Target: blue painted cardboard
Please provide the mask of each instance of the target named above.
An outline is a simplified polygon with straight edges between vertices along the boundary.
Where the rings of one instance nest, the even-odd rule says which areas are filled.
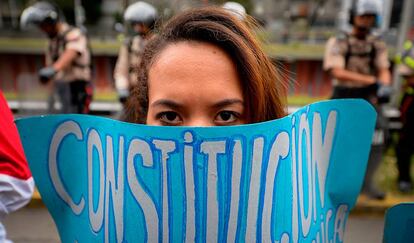
[[[40,193],[57,226],[62,242],[280,242],[343,242],[346,222],[350,210],[354,205],[363,180],[376,118],[375,110],[364,100],[334,100],[309,105],[282,119],[255,124],[225,127],[158,127],[125,123],[105,118],[81,115],[57,115],[21,119],[16,122],[34,178]]]
[[[398,204],[388,209],[386,213],[385,220],[383,242],[386,243],[410,243],[414,242],[414,202],[409,203],[404,203]]]

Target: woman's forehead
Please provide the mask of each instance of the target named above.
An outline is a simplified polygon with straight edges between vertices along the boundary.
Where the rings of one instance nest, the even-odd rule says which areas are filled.
[[[184,41],[174,42],[169,44],[160,51],[157,55],[152,65],[160,63],[165,64],[165,63],[181,61],[186,62],[190,62],[199,61],[206,62],[210,60],[204,58],[207,57],[213,57],[216,61],[229,60],[231,61],[232,59],[223,49],[215,44],[207,42],[198,41],[190,40],[182,40]],[[197,60],[197,57],[203,57],[202,60]]]
[[[168,96],[174,94],[177,96],[184,95],[188,93],[198,93],[210,91],[213,94],[224,94],[228,91],[236,91],[241,94],[241,83],[235,65],[229,56],[217,46],[211,44],[199,42],[182,42],[168,46],[160,55],[149,70],[149,97]]]
[[[149,70],[149,81],[151,82],[152,79],[161,75],[166,75],[174,77],[178,76],[180,78],[199,78],[204,75],[210,75],[217,76],[221,74],[225,76],[231,76],[238,72],[231,57],[219,47],[213,44],[204,42],[188,41],[183,41],[181,42],[171,44],[162,50],[154,61]]]

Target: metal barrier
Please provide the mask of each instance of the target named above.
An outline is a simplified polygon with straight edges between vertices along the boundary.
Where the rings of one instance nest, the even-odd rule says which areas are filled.
[[[14,113],[18,113],[23,110],[28,111],[29,110],[31,114],[42,114],[46,113],[47,109],[47,101],[25,101],[9,100],[8,103],[10,108]],[[111,115],[120,112],[122,108],[122,106],[119,102],[115,102],[93,101],[90,105],[91,114],[98,115]],[[58,101],[53,105],[55,105],[55,109],[59,109],[61,105]]]

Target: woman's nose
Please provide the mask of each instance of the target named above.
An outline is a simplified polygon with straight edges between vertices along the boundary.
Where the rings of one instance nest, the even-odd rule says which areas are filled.
[[[212,120],[207,118],[202,117],[198,117],[190,120],[187,121],[189,122],[185,122],[184,126],[204,127],[215,126],[215,125]]]

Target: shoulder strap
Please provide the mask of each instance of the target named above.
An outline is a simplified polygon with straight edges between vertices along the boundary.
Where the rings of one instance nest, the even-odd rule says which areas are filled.
[[[373,39],[375,40],[371,42],[371,50],[369,55],[370,57],[370,63],[369,61],[371,70],[371,71],[373,70],[371,69],[376,70],[375,62],[377,51],[377,49],[375,43],[377,40],[378,39]]]
[[[126,41],[127,49],[128,61],[128,65],[130,65],[131,61],[132,57],[131,59],[132,49],[133,39],[132,37],[128,37]]]
[[[59,43],[55,43],[57,44],[55,45],[54,46],[51,40],[49,43],[49,49],[48,47],[49,54],[52,60],[52,62],[55,62],[59,57]]]
[[[133,38],[131,37],[129,37],[126,42],[128,53],[130,54],[132,51]]]
[[[347,33],[343,33],[343,41],[347,42],[346,43],[346,50],[344,55],[345,63],[345,68],[349,67],[348,66],[349,60],[351,56],[351,45],[349,39],[349,35]]]

